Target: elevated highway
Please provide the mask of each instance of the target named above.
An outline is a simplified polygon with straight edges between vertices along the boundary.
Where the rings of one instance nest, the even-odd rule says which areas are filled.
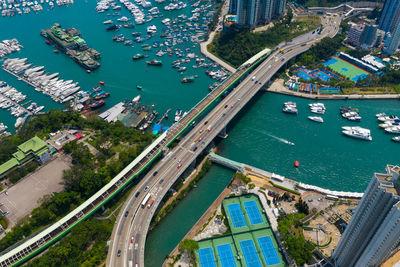
[[[155,159],[163,153],[173,141],[188,129],[193,121],[212,105],[223,93],[234,85],[257,64],[257,62],[251,66],[238,70],[227,79],[218,87],[207,95],[197,104],[179,122],[172,125],[170,129],[161,135],[134,160],[106,185],[95,194],[67,215],[57,222],[38,233],[2,252],[0,256],[0,267],[7,266],[16,266],[21,264],[38,254],[56,242],[82,221],[88,218],[117,194],[134,179],[138,176],[152,164]]]
[[[284,52],[276,50],[253,71],[227,96],[204,117],[201,121],[197,121],[192,130],[159,162],[152,169],[141,181],[125,202],[117,219],[113,232],[107,260],[107,266],[144,266],[144,255],[145,243],[151,220],[161,201],[170,188],[206,147],[227,125],[254,96],[288,60],[308,50],[311,46],[325,37],[334,37],[339,29],[340,17],[326,19],[322,24],[324,27],[321,33],[308,34],[305,38],[300,38],[296,43],[288,43],[280,47]],[[150,195],[149,201],[142,205],[143,199]]]

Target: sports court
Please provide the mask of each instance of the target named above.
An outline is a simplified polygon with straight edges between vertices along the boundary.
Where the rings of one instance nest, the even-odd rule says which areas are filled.
[[[227,205],[229,212],[231,221],[232,221],[234,227],[237,228],[243,227],[247,225],[246,224],[245,219],[240,206],[239,204],[235,203],[236,204],[231,204]]]
[[[369,73],[354,65],[336,56],[335,56],[323,63],[323,64],[331,69],[336,72],[355,82],[359,80],[365,79],[369,74]]]
[[[216,264],[212,248],[202,248],[204,249],[199,249],[198,252],[200,260],[200,263],[202,267],[216,267]]]
[[[221,262],[222,267],[236,267],[236,263],[234,257],[231,246],[230,244],[225,244],[217,246],[217,250],[220,262]]]
[[[250,222],[252,225],[259,224],[264,222],[263,218],[261,216],[260,210],[259,210],[255,201],[253,200],[251,201],[247,201],[243,203],[247,214],[250,220]]]
[[[263,237],[257,238],[258,242],[267,265],[274,265],[280,263],[280,260],[278,256],[275,248],[273,244],[270,236],[267,236]]]
[[[277,242],[262,205],[257,195],[252,194],[248,194],[237,197],[229,197],[223,200],[222,207],[228,220],[229,234],[207,238],[198,242],[200,249],[195,253],[197,265],[203,267],[215,266],[218,267],[237,267],[241,266],[246,267],[261,267],[265,266],[282,267],[287,266],[283,257],[281,249]]]
[[[247,266],[256,267],[262,267],[262,265],[258,256],[253,240],[245,240],[240,242],[240,247],[244,255],[245,261]]]

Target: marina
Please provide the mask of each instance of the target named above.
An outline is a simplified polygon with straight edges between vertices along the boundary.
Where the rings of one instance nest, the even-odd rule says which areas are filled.
[[[29,1],[20,1],[4,0],[0,2],[0,7],[1,15],[4,17],[8,16],[12,16],[26,14],[33,12],[37,13],[43,10],[43,8],[48,9],[48,8],[52,9],[56,6],[61,6],[73,4],[75,0],[54,0],[56,1],[51,0]]]
[[[3,40],[0,44],[0,58],[2,58],[7,55],[11,54],[15,52],[19,52],[20,50],[23,46],[19,44],[18,40],[16,39],[13,39],[9,40]]]
[[[18,59],[20,58],[9,58],[4,60],[2,67],[5,71],[25,82],[31,86],[35,88],[36,91],[39,91],[46,95],[50,96],[53,100],[57,102],[64,103],[68,101],[73,99],[73,95],[79,91],[80,87],[78,86],[78,82],[74,82],[71,80],[65,81],[62,79],[58,78],[59,73],[45,73],[44,66],[39,66],[29,67],[33,64],[27,62],[26,58]]]

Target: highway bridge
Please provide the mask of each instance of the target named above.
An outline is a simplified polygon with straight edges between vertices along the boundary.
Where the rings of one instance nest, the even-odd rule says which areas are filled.
[[[226,79],[222,84],[207,95],[189,111],[187,115],[178,122],[171,126],[169,130],[165,132],[160,136],[134,160],[106,185],[94,195],[70,213],[60,220],[39,233],[31,237],[17,245],[3,251],[0,257],[0,267],[14,265],[19,265],[23,263],[41,252],[67,234],[70,230],[81,222],[89,217],[116,195],[127,185],[151,165],[155,159],[163,153],[173,141],[191,127],[193,121],[218,100],[223,93],[231,88],[264,59],[262,58],[249,67],[240,69]]]
[[[282,47],[283,53],[277,49],[261,63],[227,96],[204,117],[194,125],[192,130],[183,137],[176,147],[163,157],[141,181],[126,200],[117,219],[111,238],[111,242],[107,259],[107,266],[144,266],[144,257],[145,243],[151,220],[163,198],[170,188],[208,145],[228,124],[254,96],[288,60],[308,50],[311,46],[325,37],[334,37],[339,29],[340,17],[328,17],[323,23],[323,29],[321,34],[315,33],[309,34],[304,38],[298,38],[296,43],[288,43]]]
[[[151,166],[155,159],[168,150],[168,146],[178,137],[187,132],[193,127],[193,122],[216,102],[225,91],[230,89],[251,72],[249,76],[205,117],[201,122],[197,122],[194,127],[173,150],[168,153],[141,181],[125,203],[119,216],[113,232],[111,245],[107,261],[107,266],[127,266],[130,260],[135,263],[140,262],[139,266],[144,266],[144,245],[150,221],[157,207],[168,190],[183,172],[195,159],[198,155],[271,77],[284,64],[291,58],[305,51],[314,43],[326,36],[334,36],[339,28],[340,18],[332,18],[320,35],[310,35],[307,41],[295,44],[287,44],[284,48],[285,52],[283,55],[276,50],[265,62],[265,56],[249,67],[240,69],[232,75],[191,109],[186,116],[159,137],[104,187],[74,210],[59,221],[21,243],[3,252],[0,258],[0,266],[20,265],[41,252],[67,234],[71,229],[90,216],[122,190],[128,184]],[[141,208],[140,203],[148,192],[155,203],[149,208]],[[134,242],[130,243],[131,234],[135,236]],[[116,257],[118,249],[122,251],[120,257]],[[125,211],[129,211],[129,216],[124,217]]]

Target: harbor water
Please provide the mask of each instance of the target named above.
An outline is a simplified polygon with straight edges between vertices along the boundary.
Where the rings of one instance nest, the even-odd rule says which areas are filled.
[[[311,100],[303,99],[268,93],[260,93],[241,113],[229,127],[229,137],[221,142],[219,153],[223,156],[303,182],[334,190],[362,192],[366,187],[373,173],[384,169],[386,164],[400,164],[399,155],[400,145],[389,140],[392,136],[379,129],[375,114],[382,112],[390,114],[400,115],[400,101],[396,100],[322,101],[328,109],[323,117],[325,122],[320,124],[308,120],[307,116],[311,116],[307,105]],[[142,51],[141,44],[133,43],[134,48],[113,42],[111,38],[120,33],[130,37],[130,32],[139,31],[144,34],[147,26],[156,25],[158,29],[164,28],[160,20],[167,18],[173,18],[183,13],[190,15],[191,11],[190,2],[187,8],[177,11],[164,11],[162,7],[168,3],[159,5],[153,2],[153,6],[158,6],[164,17],[155,19],[151,22],[128,29],[122,28],[117,32],[107,32],[102,22],[107,19],[114,19],[119,17],[107,17],[106,13],[99,14],[95,12],[96,1],[77,1],[72,5],[20,16],[0,18],[0,40],[15,38],[25,47],[18,53],[14,53],[8,57],[28,58],[31,63],[42,66],[51,73],[59,72],[62,79],[78,81],[82,89],[89,90],[101,81],[105,82],[104,90],[111,93],[103,110],[125,99],[131,99],[141,93],[143,103],[156,104],[156,108],[161,114],[171,107],[173,112],[177,109],[188,110],[208,93],[208,86],[215,82],[204,73],[206,69],[192,69],[191,65],[183,76],[171,67],[171,62],[178,58],[166,56],[159,58],[164,63],[162,67],[148,67],[144,61],[156,58],[154,49],[150,51]],[[230,181],[233,172],[214,165],[208,174],[199,182],[197,187],[149,235],[146,247],[146,266],[160,266],[164,259]],[[64,28],[74,27],[80,30],[89,47],[96,49],[101,53],[100,68],[89,74],[66,55],[62,53],[53,53],[54,47],[45,44],[45,39],[39,34],[41,29],[47,29],[56,21]],[[33,101],[45,106],[45,110],[64,108],[47,97],[0,69],[0,78],[24,94]],[[371,142],[353,139],[343,136],[340,127],[357,125],[370,129],[373,138]],[[340,106],[350,106],[358,108],[363,119],[361,123],[349,122],[340,117],[339,110]],[[286,101],[296,101],[300,113],[296,116],[282,113],[282,104]],[[16,119],[6,111],[0,109],[0,120],[12,128]],[[195,74],[200,75],[192,84],[181,84],[181,78]],[[136,61],[131,60],[136,53],[149,54],[149,58]],[[198,46],[192,48],[193,42],[187,44],[195,54],[200,55]],[[122,6],[121,16],[132,17]],[[297,160],[300,164],[299,168],[294,168],[293,163]],[[137,85],[143,86],[142,92],[136,89]],[[294,146],[288,145],[285,141],[295,142]],[[148,44],[159,38],[153,37]]]

